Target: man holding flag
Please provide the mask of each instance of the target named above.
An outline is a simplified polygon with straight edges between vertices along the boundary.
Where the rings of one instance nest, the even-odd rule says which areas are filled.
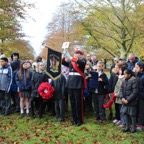
[[[65,50],[62,60],[62,64],[68,67],[69,67],[69,74],[66,86],[68,89],[68,93],[70,97],[71,107],[72,108],[73,122],[74,125],[78,126],[82,125],[84,121],[83,110],[83,91],[85,87],[86,89],[86,82],[84,74],[85,64],[86,66],[86,62],[83,58],[82,60],[82,55],[84,54],[80,49],[76,49],[74,52],[74,56],[72,58],[71,56],[67,50]],[[69,62],[66,61],[65,58],[69,59]]]

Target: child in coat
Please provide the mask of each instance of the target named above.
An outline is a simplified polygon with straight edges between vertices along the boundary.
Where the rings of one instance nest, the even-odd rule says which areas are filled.
[[[44,63],[42,62],[38,62],[37,65],[37,67],[33,74],[32,79],[31,86],[32,84],[31,100],[30,98],[31,108],[31,114],[32,118],[35,118],[36,116],[35,109],[36,109],[35,105],[37,101],[37,103],[39,112],[39,118],[40,118],[44,117],[42,116],[43,104],[43,100],[41,96],[39,95],[38,90],[39,85],[43,82],[47,82],[48,80],[48,78],[44,71]]]
[[[126,121],[126,128],[122,131],[124,132],[128,132],[135,133],[136,131],[136,110],[138,109],[136,109],[138,93],[139,89],[139,83],[138,79],[136,79],[133,75],[133,74],[132,70],[128,69],[127,68],[124,72],[124,75],[125,79],[122,83],[122,85],[120,91],[120,96],[122,100],[123,105],[122,105],[121,109],[121,113],[125,115]],[[130,129],[130,126],[132,122],[132,129]]]
[[[0,60],[1,65],[0,70],[0,98],[2,106],[2,115],[7,116],[10,114],[11,98],[10,93],[10,89],[12,82],[12,69],[10,65],[9,63],[8,65],[8,59],[5,57],[1,57]]]
[[[91,89],[90,87],[91,93],[92,91],[92,95],[94,106],[95,117],[98,121],[99,119],[99,122],[104,122],[105,120],[105,111],[103,107],[104,102],[104,98],[107,90],[106,89],[109,83],[108,80],[107,76],[104,72],[103,70],[104,68],[104,63],[101,61],[99,61],[96,66],[96,73],[98,73],[98,86],[97,88],[93,88]],[[93,69],[95,69],[94,67]]]
[[[65,103],[65,90],[66,80],[64,75],[62,74],[61,73],[61,77],[56,80],[52,81],[52,84],[55,90],[54,92],[55,106],[56,119],[59,123],[60,122],[65,120],[65,108],[66,110]]]
[[[21,117],[24,117],[24,102],[26,105],[26,113],[28,117],[29,115],[29,101],[31,94],[31,86],[32,72],[28,69],[31,67],[31,63],[29,61],[25,61],[21,63],[20,70],[17,72],[16,77],[16,82],[18,89],[18,93],[20,97],[20,109]]]

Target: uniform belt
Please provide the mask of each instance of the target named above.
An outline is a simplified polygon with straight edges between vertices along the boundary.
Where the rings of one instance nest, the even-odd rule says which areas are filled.
[[[69,75],[74,75],[81,76],[78,72],[69,72]]]

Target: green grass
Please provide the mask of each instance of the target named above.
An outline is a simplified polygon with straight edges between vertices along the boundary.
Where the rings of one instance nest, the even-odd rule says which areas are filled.
[[[2,116],[0,116],[0,144],[43,144],[41,143],[48,144],[101,144],[144,144],[144,132],[138,132],[134,134],[129,134],[121,133],[122,129],[115,125],[110,121],[108,121],[105,123],[101,124],[95,120],[94,121],[94,117],[93,113],[87,114],[89,113],[86,113],[85,118],[85,123],[81,126],[80,127],[72,126],[70,122],[71,120],[71,114],[69,111],[66,115],[66,121],[61,123],[56,122],[54,117],[46,115],[45,114],[43,119],[35,118],[37,119],[32,119],[29,117],[20,118],[19,114],[10,114],[12,115],[6,117]]]

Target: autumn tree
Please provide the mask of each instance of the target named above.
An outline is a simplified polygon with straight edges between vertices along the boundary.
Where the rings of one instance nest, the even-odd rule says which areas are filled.
[[[59,7],[56,12],[53,16],[52,21],[48,24],[47,29],[47,36],[45,40],[45,43],[50,47],[61,52],[63,51],[62,48],[63,41],[64,42],[71,42],[70,49],[71,52],[73,52],[73,49],[77,47],[76,46],[80,45],[84,45],[85,44],[80,44],[84,42],[84,39],[79,35],[83,33],[80,33],[80,26],[78,31],[78,29],[76,30],[75,26],[77,25],[77,21],[75,21],[77,16],[78,16],[76,11],[74,9],[75,5],[73,3],[67,2],[69,3],[62,3]],[[45,57],[43,54],[45,54],[45,51],[47,51],[47,50],[43,50],[42,55]]]
[[[26,3],[21,0],[1,0],[0,3],[0,52],[6,48],[7,43],[8,43],[14,40],[24,37],[25,35],[22,31],[21,25],[20,22],[24,20],[28,17],[27,10],[29,8],[31,8],[35,6],[32,4]]]
[[[99,48],[103,49],[107,52],[113,56],[117,56],[126,57],[128,53],[132,51],[136,38],[138,38],[141,34],[140,30],[138,26],[139,22],[144,18],[142,16],[140,20],[140,12],[139,14],[140,7],[143,1],[144,0],[128,0],[130,1],[125,0],[121,0],[117,1],[113,0],[91,0],[93,1],[84,0],[82,1],[76,0],[74,1],[78,4],[79,10],[83,15],[81,18],[81,24],[84,28],[87,38],[88,36],[87,43],[87,44],[93,48],[97,49]]]

